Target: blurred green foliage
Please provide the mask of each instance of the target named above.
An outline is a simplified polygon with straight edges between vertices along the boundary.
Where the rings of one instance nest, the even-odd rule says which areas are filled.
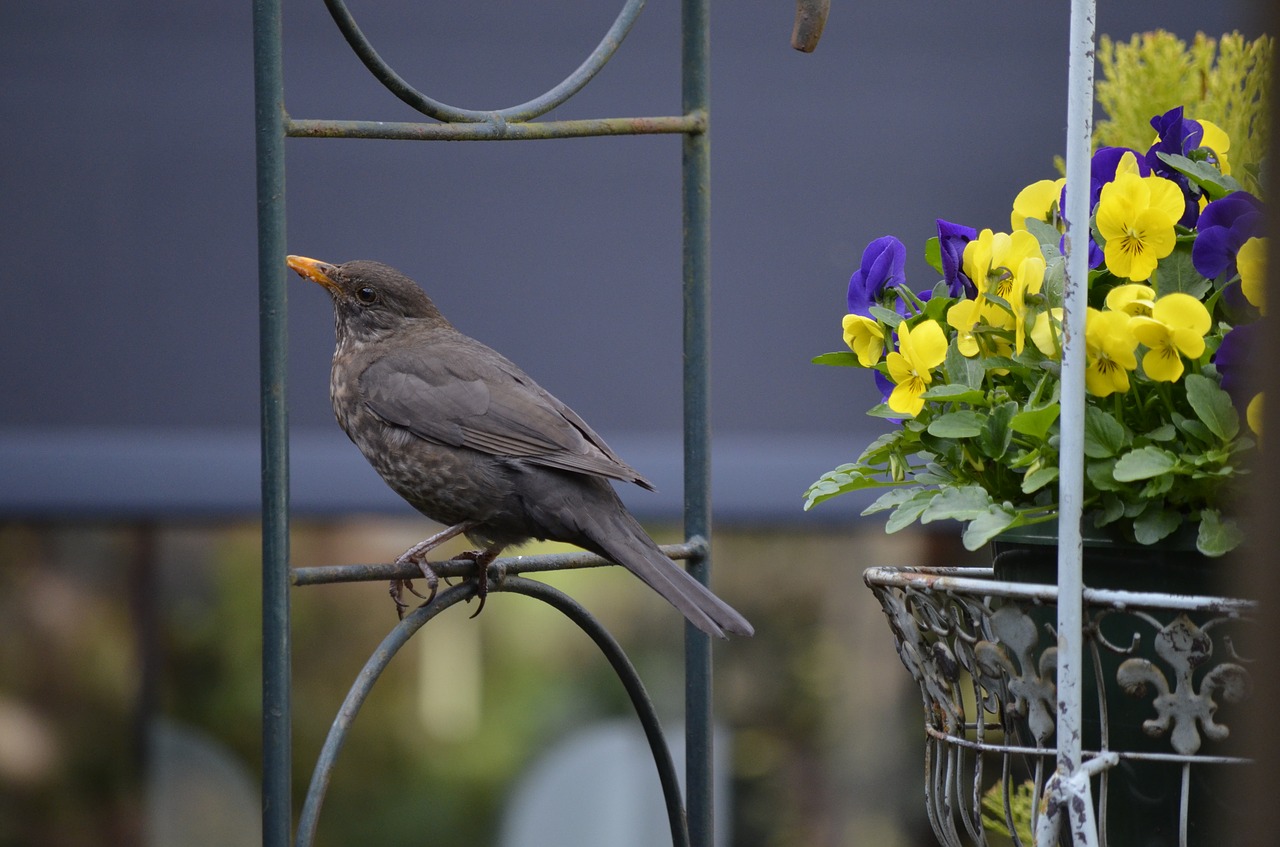
[[[208,740],[236,761],[250,784],[260,772],[260,552],[256,525],[0,525],[0,847],[58,847],[147,843],[147,728],[161,717]],[[861,566],[914,556],[911,539],[887,539],[869,526],[869,540],[852,532],[722,532],[716,537],[716,589],[755,623],[759,635],[716,645],[716,713],[732,737],[733,844],[915,844],[924,832],[919,704],[873,598],[860,581]],[[561,616],[524,598],[498,593],[475,621],[466,605],[447,611],[414,636],[374,688],[341,751],[319,822],[319,845],[493,844],[507,794],[521,771],[559,739],[594,721],[633,714],[622,687],[589,639]],[[294,811],[296,816],[328,727],[358,670],[396,621],[384,583],[302,587],[293,592]],[[546,578],[579,600],[608,626],[635,662],[666,724],[680,720],[683,700],[683,628],[678,614],[619,568],[564,573]],[[422,521],[295,522],[292,545],[295,566],[384,560],[416,540]]]

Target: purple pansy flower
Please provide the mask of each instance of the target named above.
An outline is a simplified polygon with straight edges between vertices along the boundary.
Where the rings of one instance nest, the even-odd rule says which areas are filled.
[[[1245,191],[1237,191],[1209,203],[1201,213],[1197,223],[1197,234],[1192,251],[1192,259],[1197,272],[1209,279],[1215,279],[1221,275],[1234,276],[1236,272],[1236,253],[1249,238],[1263,235],[1263,205],[1257,198]]]
[[[1143,154],[1130,148],[1120,147],[1100,147],[1091,157],[1090,190],[1090,199],[1089,206],[1091,210],[1097,205],[1103,186],[1115,179],[1117,169],[1121,160],[1126,153],[1133,154],[1140,176],[1150,176],[1151,168]],[[1060,207],[1065,209],[1065,186]]]
[[[855,271],[849,282],[847,301],[849,313],[871,317],[870,307],[878,303],[886,288],[905,282],[905,266],[906,250],[902,242],[894,236],[884,236],[871,242],[863,252],[860,269]]]
[[[1088,244],[1088,266],[1090,270],[1096,269],[1103,263],[1105,256],[1103,249],[1098,245],[1090,232]],[[1066,256],[1065,234],[1060,237],[1058,248],[1060,253]]]
[[[1147,151],[1146,160],[1153,173],[1176,183],[1182,190],[1186,203],[1184,213],[1178,224],[1191,227],[1195,222],[1198,211],[1197,196],[1191,191],[1189,180],[1160,159],[1159,153],[1188,156],[1202,145],[1203,129],[1199,122],[1183,117],[1183,107],[1179,106],[1151,119],[1151,124],[1159,136],[1157,142]]]
[[[1255,322],[1236,326],[1226,333],[1214,354],[1213,360],[1221,377],[1221,387],[1230,394],[1234,404],[1242,412],[1251,400],[1261,389],[1256,371],[1257,355],[1261,342],[1261,324]]]
[[[972,298],[977,296],[976,286],[962,270],[964,249],[967,244],[977,238],[978,234],[975,228],[949,222],[937,218],[936,223],[938,232],[941,263],[949,294],[954,297],[962,296]]]
[[[876,387],[880,391],[882,398],[882,402],[887,402],[890,395],[897,385],[878,369],[873,369],[873,376]]]
[[[1158,140],[1147,153],[1148,164],[1158,174],[1162,176],[1169,170],[1168,165],[1158,158],[1157,152],[1187,156],[1193,151],[1199,148],[1203,139],[1203,129],[1199,122],[1184,117],[1182,106],[1178,106],[1162,115],[1153,117],[1150,122],[1157,133]]]

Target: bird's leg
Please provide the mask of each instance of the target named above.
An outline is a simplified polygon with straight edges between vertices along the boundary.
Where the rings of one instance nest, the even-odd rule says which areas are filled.
[[[434,570],[426,559],[426,555],[441,544],[475,527],[475,521],[464,521],[441,531],[416,544],[407,550],[396,559],[395,565],[411,563],[417,564],[428,584],[430,594],[426,597],[414,590],[411,579],[391,579],[389,592],[395,604],[398,617],[402,619],[407,606],[401,597],[405,589],[428,603],[434,598],[438,588],[438,578]]]
[[[496,544],[483,551],[474,551],[462,554],[458,558],[471,558],[475,563],[476,568],[475,577],[477,581],[476,595],[480,600],[475,612],[469,617],[474,618],[483,610],[488,593],[488,567],[498,556],[506,545]]]

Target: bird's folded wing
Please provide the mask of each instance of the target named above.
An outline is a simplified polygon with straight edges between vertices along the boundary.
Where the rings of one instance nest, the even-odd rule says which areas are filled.
[[[620,459],[574,412],[547,392],[512,364],[486,348],[491,357],[392,355],[376,360],[360,377],[360,393],[367,407],[386,422],[406,428],[416,436],[435,443],[468,448],[495,455],[522,458],[541,465],[602,476],[652,487],[641,475]]]

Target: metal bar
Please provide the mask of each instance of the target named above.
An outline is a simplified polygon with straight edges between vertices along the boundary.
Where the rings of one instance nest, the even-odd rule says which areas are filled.
[[[572,96],[605,63],[630,28],[645,0],[628,0],[609,33],[577,71],[542,97],[508,109],[475,113],[436,103],[413,89],[377,56],[340,0],[325,1],[357,55],[394,94],[430,116],[462,124],[289,119],[283,105],[279,0],[255,0],[255,61],[258,102],[261,324],[263,353],[264,628],[264,845],[282,847],[289,842],[289,580],[298,585],[417,576],[417,569],[378,564],[288,570],[287,432],[284,411],[284,287],[283,138],[290,137],[419,140],[520,140],[571,137],[650,134],[683,134],[685,367],[685,544],[666,548],[669,556],[691,560],[690,571],[705,584],[709,574],[706,539],[710,530],[709,405],[709,275],[709,150],[707,138],[708,66],[708,0],[686,0],[682,21],[683,115],[528,122]],[[709,847],[713,836],[709,639],[696,629],[686,627],[687,788],[698,846]],[[636,702],[662,779],[676,847],[692,842],[661,729],[650,723]],[[606,562],[588,554],[504,559],[493,564],[495,575],[596,566]],[[336,746],[319,764],[299,825],[298,844],[310,844]],[[438,564],[441,575],[471,574],[475,564],[466,560]],[[355,715],[344,708],[334,725]],[[627,675],[614,663],[630,692]],[[523,581],[513,577],[510,590]]]
[[[419,578],[422,572],[416,564],[383,564],[363,564],[294,568],[291,572],[293,586],[298,586],[350,582]],[[494,573],[511,575],[523,573],[546,572],[614,565],[611,561],[588,552],[521,556],[497,559],[489,567]],[[432,568],[440,578],[468,577],[474,574],[476,564],[467,558],[430,563]],[[686,560],[702,556],[706,550],[705,542],[695,538],[686,543],[661,546],[662,552],[674,560]]]
[[[1085,342],[1085,319],[1087,306],[1090,170],[1092,133],[1095,0],[1072,0],[1069,36],[1069,61],[1066,160],[1065,238],[1064,331],[1061,400],[1061,443],[1059,465],[1058,632],[1057,711],[1057,762],[1060,785],[1088,791],[1087,781],[1080,787],[1082,763],[1083,657],[1082,543],[1080,529],[1084,480]],[[1082,817],[1071,810],[1065,816],[1076,844],[1097,844],[1097,834],[1089,806]]]
[[[586,633],[603,653],[623,685],[635,709],[652,752],[663,792],[674,847],[688,847],[688,837],[679,790],[678,775],[653,704],[637,672],[621,647],[608,631],[579,604],[567,595],[544,583],[512,576],[494,585],[490,591],[516,593],[540,600],[561,612]],[[420,628],[442,611],[476,594],[476,583],[470,582],[446,589],[429,604],[425,604],[406,616],[384,639],[365,664],[335,717],[317,761],[299,822],[296,847],[310,847],[314,841],[320,812],[338,755],[345,743],[350,728],[373,686],[396,654]]]
[[[709,0],[684,0],[682,7],[682,112],[702,117],[704,131],[684,135],[682,149],[683,239],[684,526],[686,538],[711,539],[709,370],[710,366],[710,143],[708,131],[709,87]],[[711,691],[712,684],[710,639],[688,623],[685,632],[686,692],[686,801],[690,842],[695,847],[711,847],[714,831]],[[689,571],[704,584],[710,582],[710,552],[690,563]]]
[[[473,110],[454,107],[436,100],[420,92],[395,72],[379,55],[366,38],[347,9],[344,0],[323,0],[336,24],[351,48],[379,82],[410,107],[433,118],[455,122],[487,121],[497,117],[503,120],[520,121],[532,119],[553,109],[581,90],[609,60],[630,30],[644,5],[645,0],[628,0],[605,36],[583,63],[561,83],[539,97],[522,104],[498,110]]]
[[[704,116],[696,115],[589,119],[536,122],[514,122],[490,121],[475,123],[386,122],[313,119],[287,119],[286,132],[290,137],[460,141],[531,140],[561,138],[627,135],[696,133],[705,131]]]
[[[1122,760],[1214,765],[1254,764],[1254,759],[1239,757],[1191,755],[1172,753],[1153,753],[1085,750],[1082,754],[1083,761],[1106,755],[1114,755]],[[1055,750],[1045,747],[1033,747],[985,742],[980,742],[948,733],[926,724],[925,729],[926,734],[946,744],[980,752],[1024,756],[1031,758],[1057,755]]]
[[[1046,603],[1057,603],[1059,596],[1058,586],[997,581],[991,578],[991,568],[938,569],[875,567],[864,571],[864,581],[871,586],[880,585],[922,591],[956,592],[992,597],[1015,597]],[[1081,595],[1087,605],[1105,605],[1129,609],[1146,608],[1191,611],[1211,611],[1229,615],[1241,615],[1256,611],[1258,607],[1257,601],[1243,599],[1085,588]]]
[[[253,0],[254,35],[255,135],[256,139],[260,348],[262,510],[263,762],[263,844],[267,847],[286,847],[291,827],[291,732],[288,485],[288,440],[286,395],[285,248],[283,87],[281,14],[279,0]]]
[[[338,755],[345,743],[350,727],[377,679],[399,650],[420,627],[442,611],[474,595],[476,585],[469,583],[452,587],[442,592],[429,604],[424,605],[405,617],[383,640],[368,659],[349,691],[332,723],[318,758],[299,819],[295,847],[309,847],[314,841],[320,813]]]
[[[659,776],[674,847],[691,847],[677,771],[654,707],[640,677],[625,652],[605,627],[569,596],[544,583],[516,577],[507,580],[501,589],[538,599],[552,606],[568,617],[591,638],[610,663],[632,702],[647,739]]]

